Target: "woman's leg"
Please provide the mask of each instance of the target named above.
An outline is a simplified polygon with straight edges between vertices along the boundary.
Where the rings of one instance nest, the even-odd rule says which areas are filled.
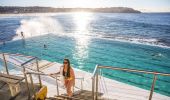
[[[67,95],[68,93],[68,85],[69,81],[68,80],[64,80],[64,85],[66,89]]]
[[[73,81],[71,80],[69,80],[67,84],[67,93],[70,98],[73,94],[72,91],[73,90],[71,90],[73,85]]]
[[[68,80],[67,81],[65,78],[64,83],[65,88],[67,88]]]

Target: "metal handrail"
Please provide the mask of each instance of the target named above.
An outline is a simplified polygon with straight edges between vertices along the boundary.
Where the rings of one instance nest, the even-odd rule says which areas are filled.
[[[5,70],[6,68],[6,72],[9,76],[8,66],[7,65],[6,59],[4,54],[2,54],[4,62]]]
[[[31,77],[32,74],[36,75],[40,75],[51,76],[51,75],[40,72],[25,72],[25,74],[29,74],[30,75],[30,79],[31,81],[32,87],[34,87],[33,84],[32,75]],[[57,94],[59,97],[59,92],[58,83],[57,79],[58,81],[57,77],[58,77],[60,76],[56,76],[56,81],[57,89]],[[84,78],[74,78],[77,79],[81,80],[81,91],[83,87],[82,82],[83,80],[84,82]]]
[[[11,64],[14,65],[15,68],[24,68],[19,65],[15,64],[12,62],[6,60],[6,62]],[[36,70],[34,70],[30,68],[29,69],[27,65],[26,68],[27,69],[34,71]],[[1,59],[1,58],[0,57],[0,59]]]
[[[23,66],[28,63],[36,59],[37,59],[37,57],[33,57],[33,58],[21,64],[21,66]]]
[[[29,56],[21,54],[17,54],[7,53],[0,52],[0,54],[10,55],[15,56],[17,56],[29,58],[33,58],[33,56]]]
[[[94,78],[96,74],[98,67],[98,65],[96,65],[92,75],[92,78]]]
[[[34,87],[33,83],[32,74],[37,75],[41,76],[40,75],[50,76],[51,75],[40,72],[27,72],[24,74],[29,74],[30,76],[30,78],[32,86],[33,87]],[[58,81],[57,77],[56,75],[56,80],[57,90],[57,95],[59,95],[59,93],[58,82],[57,79]],[[34,93],[34,97],[36,95],[35,91]],[[39,84],[42,85],[42,83]],[[33,88],[33,89],[34,89],[35,88]]]
[[[153,71],[140,70],[127,68],[114,67],[108,66],[100,66],[96,65],[94,71],[93,70],[92,81],[92,94],[93,100],[97,100],[98,98],[98,69],[106,69],[117,70],[131,72],[135,72],[149,74],[153,74],[154,75],[153,80],[151,87],[149,99],[150,100],[152,99],[152,97],[154,89],[155,83],[157,79],[157,75],[168,76],[170,76],[170,73],[155,72]]]
[[[98,68],[103,68],[107,69],[118,70],[130,72],[136,72],[148,74],[153,74],[165,76],[170,76],[170,73],[166,73],[158,72],[151,71],[139,70],[127,68],[114,67],[106,66],[98,66]]]
[[[44,75],[48,76],[46,75],[50,76],[50,75],[40,72],[39,69],[38,58],[36,57],[27,56],[20,54],[16,54],[2,53],[0,51],[0,54],[2,54],[5,59],[5,56],[6,55],[20,56],[30,58],[32,58],[26,61],[20,65],[17,65],[11,62],[6,60],[6,59],[3,60],[6,62],[8,62],[14,64],[12,65],[16,65],[14,67],[18,66],[19,67],[23,69],[23,74],[25,78],[25,80],[27,87],[28,91],[31,91],[30,90],[30,89],[28,85],[27,75],[31,76],[30,77],[31,82],[32,86],[33,84],[32,76],[30,75],[34,74],[39,76],[39,78],[40,88],[42,86],[41,83],[42,85],[40,75]],[[37,70],[37,72],[27,72],[26,69],[26,64],[34,60],[35,60],[36,60]],[[74,78],[80,80],[81,80],[81,91],[83,89],[83,85],[82,81],[84,81],[84,78]],[[57,77],[59,76],[56,76],[57,90],[57,95],[59,95],[58,83],[57,80],[58,80]],[[30,93],[28,92],[28,100],[30,97]],[[6,67],[8,73],[8,69],[6,64],[5,68]],[[31,70],[33,69],[27,68]],[[31,87],[34,88],[34,86]],[[35,97],[35,94],[34,95]]]
[[[26,73],[26,69],[24,65],[34,60],[36,60],[37,67],[37,71],[39,71],[39,69],[37,57],[30,57],[24,56],[22,57],[32,58],[28,60],[20,65],[22,67],[24,76],[25,77],[26,87],[27,85],[27,90],[30,91],[28,84],[27,76]],[[6,54],[7,55],[13,55],[11,54],[9,54],[5,53],[7,54],[1,53],[0,54],[2,54],[2,55],[4,59]],[[40,87],[43,86],[41,84],[41,80],[39,75],[39,79]],[[30,92],[28,92],[28,100],[30,99]],[[8,72],[8,70],[7,65],[5,66],[7,70],[5,71]],[[6,64],[7,60],[5,58],[4,61]],[[13,54],[15,55],[21,56],[20,55],[20,54]],[[17,64],[17,66],[18,66],[18,65]],[[14,65],[14,67],[15,67],[15,66]]]
[[[26,74],[31,74],[40,75],[51,76],[51,75],[40,72],[26,72]],[[76,78],[74,79],[84,80],[84,78]],[[60,76],[55,76],[58,77]]]
[[[49,76],[50,75],[40,72],[26,72],[26,74],[30,74],[41,75]]]

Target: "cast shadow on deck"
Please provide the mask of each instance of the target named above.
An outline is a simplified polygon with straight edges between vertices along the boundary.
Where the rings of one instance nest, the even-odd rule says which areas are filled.
[[[58,96],[48,98],[47,100],[93,100],[92,93],[91,91],[85,90],[78,90],[80,91],[75,91],[72,97],[70,98],[66,95],[68,94],[62,94]],[[108,100],[110,99],[102,98],[103,94],[104,93],[98,93],[98,94],[99,99],[97,100]]]

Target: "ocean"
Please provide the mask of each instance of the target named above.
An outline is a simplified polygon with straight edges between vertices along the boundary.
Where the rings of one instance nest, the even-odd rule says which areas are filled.
[[[89,72],[93,72],[94,68],[96,64],[106,66],[113,66],[118,67],[152,71],[167,73],[170,73],[170,13],[143,13],[139,14],[117,13],[88,13],[78,12],[76,13],[69,13],[47,14],[42,14],[41,16],[37,16],[37,14],[25,15],[20,16],[16,15],[10,16],[6,15],[0,16],[0,52],[17,53],[33,56],[37,56],[41,59],[62,63],[64,58],[69,58],[73,67]],[[106,70],[102,70],[105,77],[140,87],[146,89],[150,90],[151,84],[152,83],[153,75],[150,75],[138,73],[132,73],[117,71]],[[155,91],[162,94],[170,96],[170,77],[164,76],[159,76],[156,82]],[[21,32],[24,34],[25,42],[23,42]],[[7,41],[4,46],[2,42]]]

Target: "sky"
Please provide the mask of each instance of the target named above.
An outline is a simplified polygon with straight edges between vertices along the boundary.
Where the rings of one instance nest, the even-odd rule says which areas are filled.
[[[67,8],[72,7],[70,8],[79,7],[90,8],[107,7],[130,7],[143,12],[170,12],[170,0],[0,0],[0,6],[37,6],[54,7],[63,7]]]

